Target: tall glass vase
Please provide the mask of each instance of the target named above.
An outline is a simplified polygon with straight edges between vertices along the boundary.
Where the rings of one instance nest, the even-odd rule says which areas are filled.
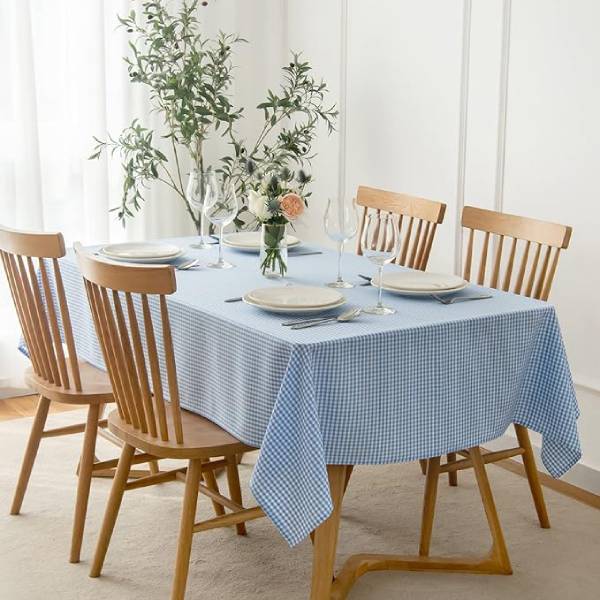
[[[288,253],[286,233],[286,224],[270,224],[264,223],[262,226],[260,252],[260,268],[263,275],[268,278],[281,278],[285,277],[288,267]]]

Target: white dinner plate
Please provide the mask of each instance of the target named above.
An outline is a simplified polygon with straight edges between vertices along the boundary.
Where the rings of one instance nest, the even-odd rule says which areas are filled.
[[[268,312],[278,313],[295,314],[322,313],[339,307],[346,303],[345,297],[335,304],[317,307],[318,306],[310,307],[295,307],[287,306],[283,307],[271,306],[255,302],[245,295],[242,300],[247,304],[261,309]]]
[[[437,294],[441,295],[458,292],[468,286],[468,282],[458,276],[451,274],[443,274],[423,272],[414,270],[408,270],[406,271],[400,271],[384,273],[382,288],[387,291],[403,295],[426,295]],[[373,286],[378,287],[379,283],[378,276],[374,276],[371,282]]]
[[[138,263],[163,263],[171,261],[181,256],[185,252],[180,248],[172,244],[161,243],[157,242],[137,242],[133,243],[112,244],[104,247],[100,250],[100,254],[113,260]]]
[[[237,250],[249,252],[257,252],[260,250],[261,236],[261,231],[257,231],[253,232],[235,232],[224,235],[223,244]],[[288,248],[296,246],[300,244],[300,239],[287,233],[286,238]]]
[[[272,287],[259,288],[249,292],[245,295],[251,302],[265,306],[277,308],[311,309],[316,308],[323,308],[339,304],[344,298],[337,290],[325,287],[307,286],[278,286]]]

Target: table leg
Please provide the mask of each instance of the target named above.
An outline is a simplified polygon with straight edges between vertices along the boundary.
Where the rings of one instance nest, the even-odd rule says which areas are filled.
[[[369,554],[363,553],[350,556],[332,581],[335,545],[339,523],[339,509],[316,531],[318,537],[323,527],[323,537],[329,540],[330,546],[322,550],[322,555],[318,557],[315,543],[313,570],[313,593],[310,600],[344,600],[355,582],[364,574],[371,571],[393,570],[408,571],[427,571],[508,575],[512,573],[509,558],[480,449],[475,447],[468,450],[468,455],[472,460],[492,539],[492,548],[487,554],[480,556],[429,556],[429,543],[439,468],[439,458],[429,460],[428,475],[428,482],[423,519],[424,528],[419,555]],[[321,584],[321,595],[315,595],[315,583]],[[334,480],[330,471],[330,480],[333,498]],[[331,565],[325,562],[326,557],[331,561]],[[316,573],[319,567],[322,573]]]
[[[327,465],[330,489],[333,506],[333,511],[329,518],[316,529],[315,534],[313,553],[313,568],[310,600],[331,600],[331,590],[334,577],[334,569],[341,509],[347,470],[346,465]]]

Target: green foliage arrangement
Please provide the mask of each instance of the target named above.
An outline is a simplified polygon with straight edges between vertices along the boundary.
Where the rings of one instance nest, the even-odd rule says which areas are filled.
[[[171,13],[165,0],[144,1],[140,15],[133,11],[118,20],[132,37],[129,43],[131,55],[125,58],[131,83],[147,85],[152,109],[162,116],[162,128],[159,132],[145,127],[137,118],[116,137],[109,136],[105,141],[94,137],[96,144],[90,159],[98,159],[104,151],[120,157],[124,172],[123,192],[120,205],[116,209],[120,221],[132,216],[141,209],[145,193],[155,181],[168,186],[181,198],[195,226],[199,227],[200,219],[186,199],[182,156],[187,153],[196,169],[203,171],[208,168],[204,159],[206,145],[212,135],[225,136],[232,149],[231,154],[221,158],[219,165],[209,165],[234,182],[239,194],[244,197],[257,173],[279,176],[287,180],[292,173],[304,187],[311,179],[306,170],[313,156],[312,147],[320,123],[324,123],[329,133],[334,131],[337,109],[325,104],[327,84],[314,78],[310,64],[297,55],[283,69],[283,82],[278,93],[268,90],[266,100],[258,105],[265,120],[257,140],[249,143],[238,137],[234,124],[243,117],[243,109],[233,106],[230,93],[234,74],[233,51],[246,41],[236,35],[221,33],[214,39],[203,36],[197,16],[198,0],[184,0],[179,10]],[[170,151],[166,154],[156,146],[157,136],[170,140]],[[235,223],[241,228],[244,219],[237,218]],[[240,212],[248,210],[245,204]]]

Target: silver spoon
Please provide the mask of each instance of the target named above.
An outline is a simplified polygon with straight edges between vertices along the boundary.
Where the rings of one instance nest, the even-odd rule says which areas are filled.
[[[345,312],[336,317],[331,317],[322,319],[318,321],[309,322],[301,323],[291,326],[290,330],[291,329],[295,330],[307,328],[337,321],[338,322],[349,322],[359,316],[361,312],[361,308],[357,308]]]

